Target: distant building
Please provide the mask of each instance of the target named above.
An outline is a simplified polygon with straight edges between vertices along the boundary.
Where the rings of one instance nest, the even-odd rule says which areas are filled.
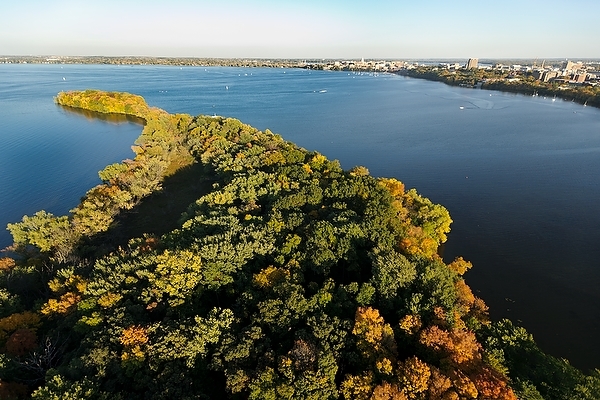
[[[575,72],[583,68],[583,63],[581,62],[577,62],[577,63],[570,61],[566,61],[563,65],[563,71],[566,73],[570,73]]]
[[[466,69],[474,69],[478,68],[478,59],[476,58],[469,58],[466,67]]]
[[[581,83],[585,82],[587,74],[585,73],[575,74],[574,81],[577,83]]]
[[[539,70],[540,69],[533,71],[533,77],[544,82],[546,82],[559,76],[559,72],[555,71]]]
[[[573,70],[575,64],[571,61],[565,61],[565,63],[563,64],[563,68],[566,72],[567,71]]]
[[[559,76],[559,72],[555,71],[545,71],[543,75],[541,80],[545,82],[551,81],[550,80],[558,77]]]
[[[441,67],[450,70],[456,70],[462,68],[461,64],[457,63],[451,63],[453,64],[447,63],[442,63],[438,65]]]

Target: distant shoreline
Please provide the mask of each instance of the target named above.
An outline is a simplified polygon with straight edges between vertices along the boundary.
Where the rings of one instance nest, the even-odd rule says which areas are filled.
[[[338,62],[353,62],[357,64],[361,62],[367,63],[372,62],[394,62],[417,63],[427,65],[432,65],[444,62],[464,62],[465,58],[425,58],[421,59],[409,58],[371,58],[367,59],[351,58],[342,59],[338,58],[268,58],[250,57],[228,58],[198,57],[163,57],[141,56],[67,56],[45,55],[29,55],[25,56],[13,55],[0,55],[0,64],[81,64],[104,65],[159,65],[182,66],[197,66],[201,67],[214,66],[249,67],[284,68],[305,68],[312,66],[334,64]],[[529,59],[519,58],[499,58],[495,59],[480,59],[481,64],[493,64],[497,62],[526,64],[534,62],[534,58]],[[546,65],[558,65],[565,61],[561,58],[545,60]],[[600,62],[600,58],[578,58],[586,62]]]
[[[420,71],[413,69],[405,69],[397,72],[398,75],[444,83],[451,86],[458,86],[476,89],[492,90],[510,93],[515,93],[530,96],[540,96],[557,98],[567,101],[573,101],[585,106],[600,108],[600,91],[598,87],[567,85],[558,85],[552,82],[543,82],[524,79],[513,80],[507,79],[485,79],[487,78],[473,80],[473,76],[443,75],[437,70],[431,69]]]

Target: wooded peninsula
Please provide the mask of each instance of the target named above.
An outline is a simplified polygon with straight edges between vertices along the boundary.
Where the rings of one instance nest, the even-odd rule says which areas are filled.
[[[544,353],[526,330],[508,320],[490,321],[485,303],[474,295],[462,276],[473,266],[461,257],[447,263],[437,254],[453,223],[448,211],[392,178],[373,178],[363,165],[346,170],[316,151],[308,151],[267,130],[262,132],[233,118],[173,114],[148,106],[142,97],[133,94],[90,90],[58,93],[56,103],[70,109],[141,118],[144,129],[133,147],[135,158],[108,166],[98,173],[103,183],[89,190],[68,216],[55,216],[42,210],[8,226],[15,242],[0,257],[0,398],[5,399],[390,399],[600,399],[600,371],[582,372],[563,360]]]

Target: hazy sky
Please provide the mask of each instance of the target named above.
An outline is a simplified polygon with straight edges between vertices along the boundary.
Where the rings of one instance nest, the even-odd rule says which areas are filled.
[[[495,58],[600,58],[599,0],[509,0],[497,1],[463,0],[360,1],[346,0],[198,0],[5,0],[0,6],[0,55],[107,55],[210,57],[306,58]]]

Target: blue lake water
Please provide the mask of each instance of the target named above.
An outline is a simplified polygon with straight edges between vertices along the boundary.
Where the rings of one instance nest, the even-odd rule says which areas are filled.
[[[0,65],[0,225],[20,220],[22,216],[42,209],[62,215],[75,206],[86,190],[99,183],[97,172],[106,165],[133,156],[130,147],[141,131],[140,125],[92,120],[65,111],[53,104],[52,97],[62,90],[102,89],[132,92],[144,96],[148,103],[174,113],[230,115],[263,130],[267,128],[302,146],[339,160],[344,168],[365,165],[374,176],[393,176],[449,209],[454,221],[444,255],[449,261],[459,254],[472,261],[475,267],[465,275],[470,286],[490,306],[493,319],[505,317],[521,322],[546,350],[583,368],[600,367],[600,290],[600,212],[597,207],[600,196],[600,110],[561,100],[452,87],[438,83],[395,76],[282,69],[60,65]],[[10,234],[0,231],[0,247],[10,244]]]

